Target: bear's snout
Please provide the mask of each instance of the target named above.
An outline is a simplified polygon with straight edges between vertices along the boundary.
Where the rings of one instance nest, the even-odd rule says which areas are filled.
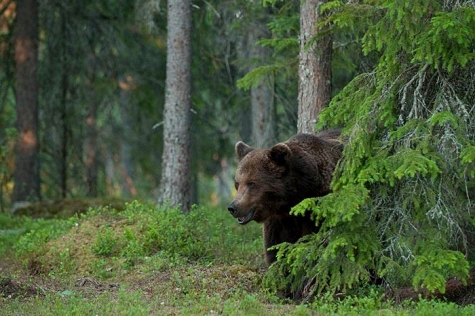
[[[249,211],[246,211],[246,209],[240,208],[239,209],[235,202],[234,200],[228,207],[228,210],[234,218],[237,218],[238,222],[240,225],[244,225],[254,219],[255,210],[253,209]]]
[[[237,208],[234,202],[231,202],[228,207],[228,210],[234,217],[237,211]]]

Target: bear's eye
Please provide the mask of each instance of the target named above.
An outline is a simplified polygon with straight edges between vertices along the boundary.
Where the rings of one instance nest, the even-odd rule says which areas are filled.
[[[239,185],[238,181],[237,183],[236,181],[234,184],[236,191],[238,189]]]
[[[254,188],[256,186],[255,182],[248,182],[247,185],[248,188]]]

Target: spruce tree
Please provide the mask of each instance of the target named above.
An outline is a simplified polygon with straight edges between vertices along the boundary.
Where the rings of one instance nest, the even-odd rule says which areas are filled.
[[[342,32],[361,34],[358,39],[364,54],[377,56],[378,62],[372,71],[358,75],[332,99],[331,104],[321,112],[317,128],[342,127],[347,140],[343,157],[335,173],[332,185],[333,193],[321,198],[305,200],[293,209],[293,215],[300,216],[309,210],[321,228],[317,234],[307,236],[297,244],[286,244],[279,246],[278,260],[270,269],[266,279],[267,284],[275,288],[304,288],[307,295],[336,290],[343,291],[367,282],[375,275],[393,286],[412,284],[413,288],[444,292],[447,278],[455,277],[465,282],[473,263],[475,180],[475,10],[474,1],[413,0],[375,0],[346,3],[339,1],[330,1],[324,9],[332,12],[326,22],[335,33]]]

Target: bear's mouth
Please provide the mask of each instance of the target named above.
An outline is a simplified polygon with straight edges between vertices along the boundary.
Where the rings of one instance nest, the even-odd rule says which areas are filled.
[[[251,210],[248,214],[248,215],[243,217],[239,217],[237,218],[238,222],[240,225],[244,225],[251,221],[253,219],[254,215],[254,210]]]

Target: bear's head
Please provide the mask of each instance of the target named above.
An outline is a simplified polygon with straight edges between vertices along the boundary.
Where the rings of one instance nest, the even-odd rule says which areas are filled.
[[[288,179],[289,167],[288,161],[292,154],[291,150],[286,143],[279,143],[269,149],[254,149],[242,142],[238,142],[235,147],[236,155],[239,161],[235,177],[235,186],[237,193],[235,198],[228,207],[231,214],[237,219],[239,224],[243,225],[253,220],[260,223],[272,218],[286,216],[293,205],[289,205],[289,194],[293,193]]]

